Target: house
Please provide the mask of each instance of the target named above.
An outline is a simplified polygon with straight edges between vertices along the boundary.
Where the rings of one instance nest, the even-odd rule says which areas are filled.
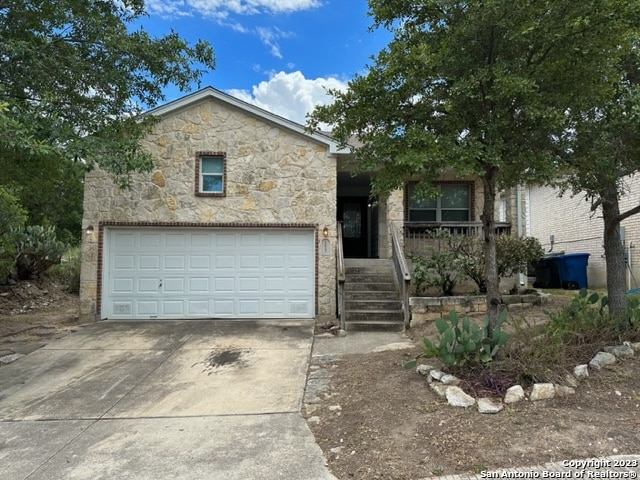
[[[575,253],[579,252],[588,253],[587,279],[589,287],[606,287],[606,270],[603,243],[604,223],[599,209],[594,212],[590,211],[590,203],[586,201],[583,195],[572,196],[568,193],[561,197],[558,189],[548,186],[529,186],[525,188],[527,222],[529,235],[538,238],[547,253]],[[640,215],[634,215],[621,223],[621,233],[624,243],[628,261],[627,276],[627,285],[629,289],[640,287],[640,257],[637,257],[635,247],[640,244]],[[634,176],[627,179],[627,192],[620,200],[620,208],[622,213],[638,204],[638,192],[640,192],[640,178]]]
[[[135,174],[131,190],[120,190],[106,173],[97,168],[86,176],[83,227],[87,231],[82,246],[81,315],[87,319],[254,318],[315,318],[322,321],[335,319],[340,305],[341,257],[388,260],[394,256],[394,232],[405,232],[396,242],[400,247],[424,234],[424,229],[443,226],[468,234],[478,232],[482,198],[481,181],[444,176],[441,183],[442,197],[424,202],[412,198],[412,184],[383,198],[371,199],[369,174],[352,175],[346,164],[350,152],[324,133],[308,133],[304,127],[208,87],[149,111],[159,120],[142,146],[153,155],[155,170],[146,174]]]

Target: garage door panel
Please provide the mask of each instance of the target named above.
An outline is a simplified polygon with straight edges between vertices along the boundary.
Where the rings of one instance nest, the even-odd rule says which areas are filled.
[[[249,317],[258,317],[260,314],[260,300],[256,299],[242,299],[242,298],[238,300],[238,311],[240,316]]]
[[[124,293],[129,294],[134,293],[134,288],[135,280],[132,278],[115,278],[113,282],[112,290],[117,293]]]
[[[186,264],[184,255],[168,255],[164,257],[164,268],[167,270],[184,270]]]
[[[218,293],[227,294],[231,292],[235,293],[235,277],[216,277],[214,280],[214,294]]]
[[[243,293],[256,293],[260,291],[260,279],[257,277],[239,277],[238,280],[238,293],[242,294]]]
[[[139,245],[144,248],[160,247],[161,243],[161,233],[142,233],[139,237]],[[134,244],[135,246],[135,241]]]
[[[102,318],[260,318],[313,317],[315,308],[315,252],[313,231],[274,231],[255,229],[177,229],[111,227],[106,229],[103,262]]]
[[[115,315],[126,316],[130,316],[134,313],[133,305],[134,301],[114,301],[111,306],[113,311]]]
[[[187,233],[167,233],[165,239],[165,243],[167,247],[185,247],[187,244]]]
[[[239,236],[240,241],[239,242],[239,246],[244,247],[259,247],[261,243],[261,238],[253,233],[246,232],[248,233],[240,233]]]
[[[151,316],[157,316],[159,311],[158,305],[158,301],[137,301],[137,311],[138,315]]]
[[[211,266],[210,256],[206,255],[189,255],[189,268],[192,270],[210,270]]]
[[[163,291],[166,293],[175,294],[182,293],[186,293],[185,288],[185,278],[165,278],[163,285]]]
[[[185,310],[184,301],[182,300],[170,299],[172,300],[162,300],[161,303],[162,308],[159,316],[162,317],[173,317],[173,318],[185,316]]]
[[[282,277],[265,277],[264,292],[272,294],[277,293],[284,294],[286,291],[286,279]]]
[[[139,258],[139,268],[143,270],[160,270],[160,256],[156,255],[141,255]]]
[[[277,255],[265,255],[264,258],[265,262],[264,263],[264,268],[272,270],[284,270],[286,263],[286,255],[282,254]]]
[[[266,316],[277,315],[286,310],[286,302],[283,300],[264,300],[264,311]]]
[[[155,277],[153,278],[139,278],[137,283],[137,287],[136,291],[139,293],[157,293],[161,282],[159,278]]]
[[[114,258],[114,263],[115,267],[119,270],[133,270],[135,267],[135,257],[132,255],[119,255]]]
[[[206,299],[202,300],[188,300],[188,315],[209,315],[209,301]]]
[[[289,314],[293,316],[293,315],[298,316],[308,316],[312,314],[312,306],[310,301],[304,300],[291,300],[289,303]]]
[[[229,270],[235,270],[236,257],[232,255],[214,255],[214,261],[215,269],[218,270],[228,269]]]
[[[231,233],[217,233],[214,238],[214,246],[217,248],[232,247],[236,247],[236,235]]]
[[[305,255],[288,255],[288,266],[293,269],[305,269],[305,270],[309,268],[309,258]]]
[[[227,299],[215,299],[210,303],[212,303],[213,315],[211,316],[218,317],[232,317],[234,313],[235,309],[235,301]]]
[[[112,241],[115,247],[120,248],[135,247],[136,243],[137,236],[133,233],[129,232],[128,233],[120,232],[115,232],[113,236],[112,235],[113,240]]]
[[[241,255],[239,258],[239,268],[244,270],[253,269],[258,269],[260,266],[260,257],[257,255]]]
[[[210,281],[209,277],[193,277],[189,279],[189,288],[188,293],[208,293],[210,290]]]

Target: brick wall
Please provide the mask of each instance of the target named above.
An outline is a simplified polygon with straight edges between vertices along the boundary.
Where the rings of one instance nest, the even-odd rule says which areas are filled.
[[[602,287],[606,285],[606,275],[603,242],[603,222],[600,209],[590,212],[590,203],[581,196],[572,197],[568,194],[559,198],[559,191],[551,187],[532,186],[527,188],[528,204],[530,219],[530,235],[539,239],[546,251],[573,253],[578,252],[586,252],[590,254],[587,272],[589,287]],[[631,242],[631,261],[633,274],[640,282],[640,216],[636,215],[622,223],[625,228],[626,246]],[[621,212],[638,204],[640,197],[640,182],[638,176],[629,178],[627,184],[627,192],[621,199]],[[636,286],[632,277],[629,282],[632,289]],[[554,238],[553,246],[550,238],[552,234]]]

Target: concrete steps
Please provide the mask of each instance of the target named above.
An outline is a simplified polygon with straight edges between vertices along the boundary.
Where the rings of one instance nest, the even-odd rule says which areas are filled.
[[[402,304],[396,282],[392,264],[390,260],[367,259],[345,259],[345,326],[346,330],[367,329],[404,330],[404,318],[402,310]]]

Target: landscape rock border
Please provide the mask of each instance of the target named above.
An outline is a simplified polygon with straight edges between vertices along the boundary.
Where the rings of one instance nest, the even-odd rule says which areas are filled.
[[[506,404],[513,404],[527,399],[527,392],[519,385],[512,386],[506,392],[503,398],[480,397],[476,398],[464,392],[460,386],[461,380],[454,376],[446,373],[431,365],[421,364],[416,367],[416,372],[425,377],[431,389],[440,397],[446,399],[449,405],[456,407],[468,408],[475,405],[479,413],[488,414],[494,414],[503,410]],[[528,394],[528,399],[532,402],[575,394],[575,390],[579,385],[579,380],[589,377],[589,369],[597,371],[614,364],[619,360],[634,356],[636,352],[640,352],[640,342],[632,343],[626,342],[622,345],[604,347],[604,351],[597,353],[590,361],[588,365],[577,365],[572,375],[567,375],[566,385],[547,383],[537,383],[533,385]]]

